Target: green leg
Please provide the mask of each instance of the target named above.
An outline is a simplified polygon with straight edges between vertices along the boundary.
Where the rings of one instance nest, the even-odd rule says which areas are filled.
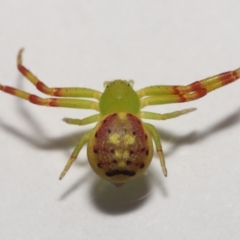
[[[100,120],[100,114],[97,114],[93,115],[83,119],[76,119],[68,118],[64,118],[63,121],[69,124],[78,125],[85,125],[90,124],[96,122]]]
[[[169,113],[161,114],[149,112],[145,112],[145,111],[140,112],[140,118],[156,120],[165,120],[177,117],[188,113],[196,110],[196,108],[188,108],[190,109],[186,109],[179,111],[177,111]]]
[[[91,130],[84,135],[82,137],[77,144],[77,145],[74,150],[64,169],[61,174],[59,179],[61,180],[65,175],[71,166],[72,164],[76,159],[80,151],[85,143],[89,140],[91,132],[93,131]]]
[[[151,134],[153,139],[156,146],[156,148],[158,155],[159,156],[162,169],[164,176],[167,177],[167,168],[166,170],[164,155],[162,149],[160,138],[159,134],[154,126],[148,123],[144,123],[144,124],[147,129]]]

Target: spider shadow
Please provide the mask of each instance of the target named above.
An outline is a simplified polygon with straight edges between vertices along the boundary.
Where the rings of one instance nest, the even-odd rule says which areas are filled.
[[[142,175],[136,179],[129,182],[120,187],[116,187],[111,183],[101,179],[92,172],[85,173],[85,175],[80,178],[66,190],[64,192],[59,198],[59,201],[65,200],[68,197],[74,192],[78,190],[85,181],[90,182],[91,188],[89,188],[89,198],[93,205],[102,212],[106,214],[113,215],[117,215],[121,214],[128,213],[135,210],[139,208],[143,205],[149,200],[152,195],[153,185],[157,185],[161,192],[162,196],[168,197],[168,193],[166,188],[160,178],[157,184],[152,174],[152,169],[148,169],[148,175]]]
[[[51,138],[44,134],[44,131],[41,129],[40,125],[38,125],[36,120],[24,109],[23,109],[21,105],[22,110],[20,113],[23,117],[27,119],[28,123],[31,123],[28,125],[33,127],[36,134],[33,136],[21,131],[17,128],[12,126],[7,123],[3,122],[0,118],[0,127],[5,131],[24,141],[29,143],[32,146],[38,149],[50,150],[59,149],[63,150],[61,149],[67,150],[73,147],[85,132],[86,131],[81,131],[81,130],[76,133],[72,134],[69,134],[62,137]]]
[[[86,132],[85,130],[81,130],[76,133],[54,138],[55,137],[49,137],[44,133],[46,132],[41,126],[35,118],[30,113],[25,107],[24,100],[19,100],[19,98],[16,98],[16,111],[19,112],[19,115],[36,134],[32,136],[26,133],[21,131],[17,128],[10,125],[4,122],[0,118],[0,126],[3,130],[28,143],[32,146],[38,149],[51,150],[57,149],[61,149],[67,150],[71,148],[76,145],[76,143],[82,136]],[[22,90],[22,78],[24,77],[19,76],[17,80],[17,88]]]
[[[170,155],[183,145],[190,145],[204,140],[210,136],[218,132],[226,130],[230,127],[232,127],[240,122],[240,107],[239,109],[213,124],[206,128],[202,131],[200,133],[195,131],[183,136],[180,136],[174,133],[158,128],[157,129],[161,135],[161,139],[168,141],[171,139],[172,145],[169,150],[164,152],[165,157],[166,156]]]
[[[107,182],[96,178],[90,190],[90,199],[95,206],[101,211],[106,214],[112,215],[116,215],[128,213],[136,210],[145,204],[152,196],[153,186],[157,185],[161,192],[164,197],[168,197],[168,192],[158,173],[153,172],[150,168],[148,176],[141,176],[137,179],[130,182],[120,188],[116,188],[113,184]],[[176,134],[162,129],[157,129],[161,134],[161,139],[166,140],[173,139],[172,146],[169,151],[166,152],[165,155],[170,155],[183,145],[187,144],[187,145],[196,143],[205,139],[217,132],[227,130],[227,128],[231,127],[239,123],[240,117],[240,108],[238,110],[217,122],[217,123],[211,125],[203,131],[201,133],[193,132],[183,136],[180,136]],[[60,200],[64,199],[79,188],[82,183],[82,180],[78,181],[61,196]]]
[[[100,179],[96,176],[90,176],[95,178],[91,182],[91,186],[89,189],[89,195],[88,199],[98,210],[105,214],[112,215],[118,215],[128,213],[136,210],[146,203],[152,195],[152,188],[150,184],[148,176],[143,175],[138,178],[126,184],[121,187],[116,187],[111,183],[104,180]],[[73,184],[63,193],[59,199],[61,201],[68,197],[72,193],[78,189],[83,183],[83,181],[89,180],[87,173],[84,178],[79,179]]]
[[[138,178],[125,184],[121,187],[115,187],[112,183],[102,180],[96,179],[92,185],[89,193],[90,195],[90,199],[92,203],[97,209],[105,214],[112,215],[118,215],[127,213],[135,211],[141,207],[149,201],[152,195],[152,189],[148,176],[143,175]]]
[[[145,174],[140,176],[136,179],[129,182],[121,187],[116,187],[111,183],[101,180],[100,182],[98,178],[93,185],[92,183],[91,193],[90,191],[92,203],[101,211],[106,214],[112,215],[116,215],[123,214],[135,211],[141,207],[149,201],[153,195],[153,192],[156,186],[159,191],[164,198],[168,198],[168,190],[165,185],[163,180],[164,178],[162,175],[160,178],[159,169],[155,170],[149,167]]]

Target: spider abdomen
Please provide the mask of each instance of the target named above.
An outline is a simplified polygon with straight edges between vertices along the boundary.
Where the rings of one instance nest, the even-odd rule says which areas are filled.
[[[88,144],[88,158],[91,166],[96,173],[103,178],[114,183],[124,183],[133,178],[140,175],[147,168],[151,161],[153,153],[152,140],[143,123],[137,116],[129,113],[114,113],[106,116],[98,123],[93,132]]]

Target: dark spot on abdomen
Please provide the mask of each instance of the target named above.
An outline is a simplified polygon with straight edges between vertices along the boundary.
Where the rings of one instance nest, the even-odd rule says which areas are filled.
[[[136,173],[134,171],[122,170],[123,171],[119,170],[114,170],[112,171],[106,172],[105,175],[111,177],[117,175],[134,176]]]
[[[140,164],[139,168],[140,166],[140,169],[144,168],[145,164],[143,163],[141,164]]]

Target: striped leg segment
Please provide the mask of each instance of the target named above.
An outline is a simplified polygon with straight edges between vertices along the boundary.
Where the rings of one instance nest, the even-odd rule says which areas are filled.
[[[91,130],[84,135],[83,136],[79,141],[72,154],[65,167],[60,176],[59,180],[60,180],[64,177],[74,161],[75,161],[80,151],[85,143],[89,140],[92,130]]]
[[[230,71],[204,79],[185,86],[167,86],[162,85],[149,87],[141,89],[137,92],[141,100],[141,106],[142,108],[148,105],[164,104],[173,103],[192,101],[200,98],[204,96],[208,93],[214,90],[224,86],[233,82],[240,78],[240,68],[233,71]]]
[[[69,124],[78,125],[85,125],[90,124],[96,122],[100,120],[100,114],[95,114],[97,115],[93,115],[83,119],[76,119],[68,118],[64,118],[63,121]]]
[[[57,107],[75,108],[86,109],[93,109],[99,111],[99,104],[96,102],[88,100],[76,99],[71,99],[65,98],[67,99],[53,98],[41,98],[37,96],[8,86],[4,86],[0,84],[0,90],[20,98],[27,100],[32,103],[34,104],[46,106]]]
[[[162,148],[160,139],[159,134],[154,126],[150,124],[146,123],[144,123],[144,124],[148,130],[151,134],[153,139],[156,146],[156,148],[160,161],[163,173],[166,178],[167,176],[167,170],[165,164],[165,160]]]
[[[177,117],[191,112],[196,110],[196,108],[188,108],[190,109],[186,109],[182,110],[169,113],[162,114],[150,112],[146,112],[144,111],[140,112],[140,118],[155,120],[165,120]]]
[[[22,57],[23,49],[20,49],[20,50],[17,56],[17,65],[18,69],[31,83],[35,85],[37,89],[43,93],[44,93],[51,96],[66,97],[82,97],[100,99],[102,93],[98,91],[92,89],[84,88],[77,88],[72,87],[68,88],[50,88],[47,86],[42,82],[30,71],[24,66],[22,64]]]

